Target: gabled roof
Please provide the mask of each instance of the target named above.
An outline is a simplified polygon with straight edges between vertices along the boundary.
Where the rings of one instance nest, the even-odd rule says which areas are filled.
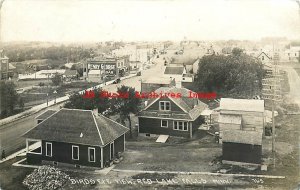
[[[166,67],[164,73],[164,74],[175,75],[180,75],[184,74],[184,69],[186,68],[182,67]]]
[[[237,99],[225,98],[221,98],[220,103],[220,110],[228,110],[243,111],[262,112],[263,114],[264,110],[264,100],[248,99]]]
[[[169,99],[173,102],[179,107],[186,113],[186,115],[181,117],[182,119],[186,119],[193,120],[199,117],[203,110],[205,110],[208,106],[204,103],[200,101],[197,99],[189,98],[189,92],[191,91],[185,88],[167,87],[161,87],[154,92],[159,93],[176,93],[174,94],[180,93],[182,97],[180,98],[174,98],[168,97],[168,99]],[[146,108],[138,115],[143,116],[156,117],[160,117],[162,116],[158,114],[160,113],[154,113],[147,112],[147,109],[161,98],[157,98],[155,99],[150,99]],[[176,116],[174,115],[170,115],[174,117]],[[177,115],[176,118],[178,117]]]
[[[52,115],[57,111],[54,110],[48,110],[44,112],[36,117],[37,120],[45,120],[46,119]]]
[[[46,140],[51,141],[71,143],[98,146],[104,146],[122,135],[128,131],[126,127],[107,118],[101,115],[94,115],[91,110],[87,110],[69,109],[63,108],[49,117],[39,124],[34,128],[23,135],[26,138]]]
[[[236,130],[225,130],[224,132],[223,130],[222,141],[224,142],[228,142],[244,144],[258,145],[262,145],[262,132],[254,131]]]
[[[264,52],[261,52],[257,57],[257,58],[264,54],[268,59],[272,59]]]

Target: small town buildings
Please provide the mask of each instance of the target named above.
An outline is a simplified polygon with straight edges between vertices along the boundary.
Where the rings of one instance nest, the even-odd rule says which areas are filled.
[[[79,74],[77,70],[65,70],[64,75],[63,73],[63,77],[66,81],[67,80],[77,79],[79,76]]]
[[[196,98],[189,98],[190,91],[184,88],[168,87],[161,87],[154,92],[159,93],[169,93],[171,96],[163,97],[153,98],[146,102],[146,107],[138,114],[139,126],[139,134],[143,134],[147,136],[156,135],[167,135],[184,137],[188,138],[192,138],[193,134],[197,131],[201,124],[204,123],[204,117],[201,116],[202,111],[208,107],[207,105]],[[172,96],[172,93],[175,94],[181,93],[181,97],[177,97]]]
[[[222,155],[222,162],[225,163],[231,163],[233,164],[237,162],[247,163],[254,164],[261,164],[262,148],[262,133],[258,131],[254,131],[232,130],[228,130],[223,132]]]
[[[27,153],[26,155],[28,164],[49,164],[79,167],[94,167],[103,168],[117,156],[121,152],[125,151],[125,134],[128,130],[126,127],[102,115],[98,114],[98,111],[71,109],[62,108],[54,113],[47,112],[36,118],[41,120],[37,126],[23,135],[26,139]],[[39,142],[41,146],[29,152],[28,146],[30,142]]]
[[[129,56],[115,57],[106,57],[102,56],[100,57],[96,57],[92,59],[89,59],[85,65],[84,74],[85,78],[89,81],[91,82],[95,82],[104,81],[106,77],[107,78],[111,78],[111,79],[120,77],[126,74],[129,70],[130,65],[129,60]],[[97,76],[98,74],[99,72],[99,76]]]
[[[173,62],[172,60],[168,66],[181,67],[185,67],[187,73],[196,74],[198,70],[200,59],[198,58],[193,58],[185,57],[179,58],[181,57],[176,58],[178,57],[173,57]]]
[[[256,57],[264,64],[270,63],[272,61],[272,57],[268,55],[264,52],[262,52]]]
[[[15,71],[15,67],[11,64],[9,63],[9,59],[8,57],[4,55],[4,51],[2,49],[0,52],[0,80],[7,80],[13,77]]]
[[[175,79],[173,78],[159,77],[155,77],[146,80],[142,80],[141,83],[141,92],[152,92],[160,88],[161,87],[173,87],[177,84],[175,84]]]
[[[176,83],[176,87],[181,88],[182,84],[181,83],[183,79],[183,75],[186,74],[187,74],[187,72],[185,68],[186,67],[180,66],[182,67],[173,67],[167,66],[164,71],[164,75],[165,77],[174,78]]]
[[[58,69],[54,70],[43,70],[30,74],[19,74],[18,77],[19,80],[30,79],[46,79],[54,77],[57,74],[62,75],[64,74],[66,70],[64,69]]]

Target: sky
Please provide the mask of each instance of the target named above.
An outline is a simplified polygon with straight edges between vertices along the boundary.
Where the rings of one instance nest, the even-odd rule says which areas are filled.
[[[258,40],[263,37],[270,36],[275,36],[286,37],[290,39],[300,39],[300,19],[299,8],[296,2],[292,0],[171,0],[69,0],[5,0],[2,9],[2,19],[1,28],[3,41],[40,41],[63,42],[94,42],[111,40],[124,41],[149,41],[172,40],[180,41],[185,37],[189,40],[227,40],[231,39],[246,40]]]

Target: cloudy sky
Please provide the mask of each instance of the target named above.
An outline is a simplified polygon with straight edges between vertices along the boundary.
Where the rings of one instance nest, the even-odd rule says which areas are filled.
[[[300,16],[298,12],[299,8],[294,0],[289,0],[172,0],[112,0],[108,1],[104,0],[6,0],[3,5],[2,10],[2,37],[4,41],[43,41],[66,42],[86,41],[88,42],[110,40],[123,40],[127,41],[138,40],[181,40],[185,37],[191,40],[245,39],[254,40],[267,36],[285,36],[291,39],[300,39]]]

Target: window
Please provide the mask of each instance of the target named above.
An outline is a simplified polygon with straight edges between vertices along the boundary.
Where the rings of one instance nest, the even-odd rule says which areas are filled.
[[[174,121],[173,129],[176,130],[184,131],[188,131],[188,122],[180,121]]]
[[[161,127],[169,128],[168,127],[168,120],[161,120]]]
[[[159,109],[163,111],[170,111],[171,109],[171,105],[169,101],[160,101],[159,104]]]
[[[95,162],[95,148],[89,147],[88,150],[88,158],[89,162]]]
[[[72,145],[72,160],[79,160],[79,146]]]
[[[51,157],[52,157],[52,143],[46,142],[46,156]]]
[[[262,56],[262,60],[264,60],[264,56]]]

